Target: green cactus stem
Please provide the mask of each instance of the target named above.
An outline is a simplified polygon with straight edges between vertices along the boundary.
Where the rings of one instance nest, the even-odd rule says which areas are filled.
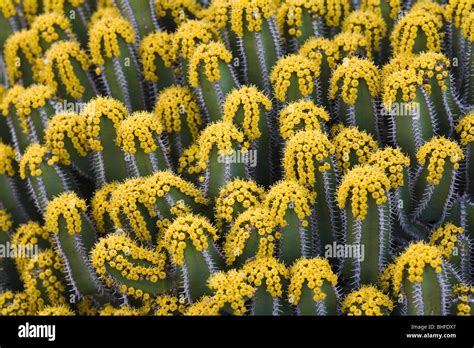
[[[276,246],[281,235],[277,230],[274,222],[272,221],[269,209],[265,207],[255,207],[247,210],[238,216],[231,228],[225,237],[224,248],[224,252],[226,259],[226,263],[235,267],[241,267],[247,261],[256,257],[273,257],[276,253]]]
[[[155,5],[161,1],[136,0],[132,1],[126,0],[112,0],[112,2],[116,8],[118,8],[121,14],[132,26],[136,36],[136,42],[140,42],[142,38],[154,30],[159,28],[157,14],[155,11]]]
[[[77,192],[79,191],[69,171],[64,167],[59,166],[57,161],[47,148],[38,144],[32,144],[27,149],[20,160],[19,167],[20,176],[22,180],[26,180],[26,184],[32,198],[39,212],[44,212],[49,202],[56,196],[65,191],[75,190]]]
[[[113,182],[104,185],[99,189],[95,191],[90,203],[91,207],[91,216],[94,221],[95,226],[97,231],[102,234],[109,232],[114,230],[114,226],[113,222],[111,218],[110,209],[112,205],[111,198],[114,191],[116,191],[119,184],[117,182]]]
[[[222,267],[223,261],[221,256],[214,243],[219,236],[218,231],[206,218],[196,215],[191,214],[176,218],[164,233],[163,238],[163,244],[170,256],[172,264],[176,266],[179,278],[178,282],[184,296],[191,304],[202,296],[211,294],[206,282],[208,278]]]
[[[346,282],[356,286],[373,283],[377,281],[379,273],[389,261],[391,257],[392,230],[391,226],[390,205],[388,190],[390,188],[391,182],[380,168],[366,165],[356,167],[344,175],[337,192],[337,201],[339,208],[343,209],[343,221],[344,225],[343,242],[344,246],[352,248],[350,252],[347,252],[343,261],[343,274]],[[351,206],[348,205],[350,199]]]
[[[38,73],[36,67],[36,61],[40,56],[42,51],[35,33],[31,30],[22,29],[21,31],[17,31],[8,37],[3,48],[3,57],[8,80],[10,87],[18,83],[24,86],[28,86],[34,83],[38,77]]]
[[[239,65],[242,65],[241,69],[245,83],[254,85],[259,89],[270,95],[271,91],[270,79],[269,78],[271,69],[279,58],[283,55],[282,51],[280,34],[277,27],[275,4],[270,0],[263,0],[258,2],[246,0],[238,0],[231,2],[231,30],[235,37],[239,61]]]
[[[337,286],[338,279],[336,273],[334,273],[327,259],[321,258],[312,258],[306,259],[302,258],[295,261],[290,270],[290,281],[288,291],[288,300],[291,305],[295,307],[297,315],[337,315],[339,311],[340,292]]]
[[[19,179],[18,174],[17,176],[19,170],[17,160],[18,157],[16,151],[11,146],[0,143],[0,186],[2,189],[0,192],[0,204],[12,215],[13,223],[16,226],[21,223],[25,222],[31,217],[37,217],[33,210],[28,207],[28,196],[25,191],[25,187]]]
[[[272,101],[254,87],[249,87],[245,86],[239,89],[234,90],[227,95],[223,108],[223,120],[234,123],[242,132],[246,141],[250,142],[250,149],[256,157],[254,163],[249,163],[249,169],[253,178],[260,184],[268,187],[274,180],[276,170],[273,159],[277,150],[278,142],[273,130],[275,129],[271,113],[272,107]]]
[[[92,222],[86,212],[87,208],[85,200],[81,199],[73,192],[64,192],[49,202],[45,212],[45,230],[51,233],[55,245],[61,257],[69,286],[73,289],[74,293],[79,299],[83,296],[97,294],[103,292],[103,286],[100,282],[93,269],[89,259],[89,254],[96,241],[95,231]]]
[[[430,246],[423,242],[419,242],[409,245],[404,252],[395,259],[391,282],[394,295],[398,300],[401,305],[401,313],[409,315],[447,315],[449,290],[444,270],[444,263],[441,250],[434,246]]]
[[[338,235],[340,232],[340,218],[335,201],[335,194],[337,182],[337,171],[334,158],[335,148],[325,135],[317,130],[307,130],[298,132],[287,141],[286,147],[283,160],[286,179],[296,181],[300,184],[311,189],[316,195],[315,205],[312,207],[313,213],[317,218],[313,227],[318,240],[319,249],[315,251],[316,255],[323,255],[324,247],[337,241]]]
[[[360,164],[362,165],[366,163],[373,152],[377,152],[378,148],[377,144],[372,135],[364,131],[359,130],[357,127],[341,127],[335,134],[332,140],[335,147],[336,164],[344,174],[351,169]]]
[[[281,261],[273,257],[258,257],[245,263],[242,269],[245,273],[247,283],[255,287],[256,290],[251,300],[251,315],[257,316],[262,315],[271,315],[275,316],[289,314],[289,307],[284,295],[287,291],[289,278],[289,270]]]
[[[314,249],[318,250],[318,236],[313,233],[314,229],[314,216],[311,209],[315,202],[316,193],[309,190],[294,180],[286,180],[277,183],[272,186],[268,192],[264,202],[265,206],[269,208],[272,220],[274,220],[281,235],[277,251],[278,256],[286,265],[290,265],[297,259],[303,257],[310,257]]]
[[[90,259],[95,270],[104,283],[109,287],[111,287],[121,294],[139,300],[148,300],[155,296],[163,294],[173,290],[173,284],[171,279],[167,278],[167,260],[166,256],[163,252],[153,249],[137,245],[133,240],[123,233],[112,233],[99,240],[92,250]]]
[[[129,116],[126,106],[119,101],[108,97],[98,97],[87,103],[80,115],[86,121],[85,130],[88,141],[88,145],[91,152],[92,160],[92,168],[95,178],[96,186],[99,187],[108,182],[122,180],[128,177],[127,167],[124,155],[122,151],[116,142],[117,133],[117,129],[121,121]]]
[[[91,60],[88,54],[80,47],[79,43],[72,41],[59,41],[52,44],[44,56],[44,60],[39,60],[38,63],[42,82],[52,88],[53,88],[58,97],[65,100],[71,99],[80,102],[87,102],[94,98],[99,92],[92,75],[89,70],[91,66]],[[67,109],[67,105],[62,109]]]
[[[223,105],[225,101],[226,95],[234,89],[239,87],[239,83],[233,67],[230,63],[232,59],[232,53],[226,49],[222,43],[218,42],[212,42],[199,45],[194,51],[189,61],[188,72],[188,78],[190,86],[194,88],[197,99],[200,105],[202,116],[208,122],[215,122],[221,120],[223,115]]]
[[[423,145],[417,153],[417,158],[420,165],[417,170],[414,186],[414,201],[412,215],[414,219],[429,224],[434,224],[438,221],[442,221],[453,199],[453,195],[456,189],[456,182],[459,166],[459,162],[465,157],[459,145],[453,141],[443,137],[435,137]]]
[[[185,149],[192,145],[198,138],[203,122],[198,103],[193,93],[186,86],[172,86],[161,91],[158,96],[156,104],[154,108],[154,114],[159,121],[163,126],[165,131],[168,135],[169,144],[171,157],[175,166],[177,165],[180,157]]]
[[[140,64],[138,58],[138,54],[135,47],[136,43],[135,33],[131,24],[123,18],[119,17],[104,17],[92,26],[89,31],[89,45],[92,62],[96,67],[95,72],[106,95],[110,96],[119,100],[124,103],[130,112],[146,109],[145,96],[142,81],[143,81]]]
[[[121,121],[117,129],[117,143],[125,153],[128,170],[133,176],[148,176],[160,170],[171,169],[171,162],[169,158],[169,150],[167,146],[166,140],[163,135],[164,128],[156,117],[152,113],[144,112],[135,112],[127,118]]]
[[[179,78],[175,60],[173,44],[173,37],[171,34],[164,32],[153,32],[148,35],[140,42],[139,51],[140,60],[143,66],[143,74],[145,81],[147,81],[151,89],[151,105],[154,105],[157,95],[164,89],[172,86],[179,81]]]
[[[265,190],[252,180],[244,180],[236,178],[238,179],[230,181],[224,186],[221,189],[218,196],[215,201],[215,215],[217,227],[228,231],[230,227],[239,215],[252,208],[259,206],[263,202]]]
[[[2,114],[2,118],[0,121],[0,135],[4,142],[12,144],[17,153],[23,153],[30,143],[27,135],[23,130],[21,123],[16,111],[16,104],[17,106],[19,96],[23,93],[24,89],[21,85],[15,85],[6,91],[0,101],[0,110]]]
[[[278,60],[271,72],[270,77],[276,99],[283,103],[288,103],[304,98],[312,99],[317,105],[320,101],[317,91],[317,79],[320,75],[320,66],[321,60],[316,61],[316,59],[311,60],[301,55],[289,55]]]
[[[382,139],[379,127],[377,98],[380,92],[380,81],[379,72],[375,64],[368,60],[356,58],[350,58],[344,60],[336,69],[332,74],[329,92],[329,98],[332,100],[337,100],[337,108],[339,120],[346,126],[356,126],[361,130],[369,133],[377,139]]]
[[[462,33],[465,44],[463,62],[463,69],[462,71],[464,80],[462,86],[464,101],[467,106],[470,107],[474,106],[474,80],[473,76],[474,68],[474,23],[474,15],[472,10],[466,17],[462,26]],[[459,53],[462,54],[462,51]]]
[[[238,130],[235,126],[228,122],[217,122],[204,129],[197,141],[198,147],[196,155],[196,164],[193,168],[195,172],[200,174],[199,180],[206,197],[213,200],[218,196],[221,188],[230,181],[236,178],[246,179],[248,176],[248,166],[250,159],[249,154],[248,143],[245,141],[243,133]]]

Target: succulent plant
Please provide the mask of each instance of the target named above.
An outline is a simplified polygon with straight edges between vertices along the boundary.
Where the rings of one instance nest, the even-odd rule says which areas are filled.
[[[0,258],[0,315],[86,316],[264,315],[472,315],[474,254],[473,118],[474,102],[473,8],[470,0],[231,0],[0,0],[0,249],[13,253]]]

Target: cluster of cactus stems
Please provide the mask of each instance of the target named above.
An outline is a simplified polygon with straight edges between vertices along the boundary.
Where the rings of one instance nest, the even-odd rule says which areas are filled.
[[[0,315],[77,316],[206,315],[472,315],[474,306],[474,11],[471,0],[367,0],[357,1],[335,0],[150,0],[58,0],[38,1],[0,0],[0,271]]]

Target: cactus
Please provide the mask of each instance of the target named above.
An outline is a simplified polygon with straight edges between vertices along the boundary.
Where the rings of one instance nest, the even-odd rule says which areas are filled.
[[[290,282],[288,291],[289,303],[295,307],[297,315],[337,315],[339,311],[339,307],[340,295],[337,286],[338,281],[337,276],[332,270],[327,260],[322,258],[314,258],[310,259],[299,259],[290,267]]]
[[[381,169],[376,167],[366,165],[356,167],[345,174],[337,192],[337,201],[339,208],[345,209],[343,213],[344,229],[344,243],[358,249],[345,257],[343,264],[343,274],[346,280],[356,287],[362,283],[376,283],[379,273],[391,257],[391,249],[392,237],[391,233],[390,202],[387,190],[389,189],[391,184],[389,179]],[[349,208],[348,199],[351,204]]]
[[[474,19],[471,1],[329,0],[0,0],[0,249],[30,247],[35,254],[0,258],[0,315],[178,316],[189,315],[464,315],[471,314],[474,240],[474,193],[472,189],[473,37]]]
[[[78,197],[75,193],[69,192],[65,192],[55,198],[48,205],[45,212],[45,230],[51,233],[54,244],[58,249],[66,274],[67,279],[75,294],[79,299],[83,296],[96,294],[103,292],[103,288],[91,266],[88,255],[96,240],[92,223],[85,213],[87,209],[86,202]]]
[[[373,286],[364,286],[359,289],[348,294],[343,301],[341,308],[344,314],[351,316],[376,316],[389,315],[394,307],[393,303],[389,297]]]
[[[430,246],[423,242],[418,242],[408,246],[403,253],[396,258],[394,262],[393,272],[390,283],[395,297],[399,298],[399,303],[401,306],[401,312],[410,315],[446,315],[448,302],[448,284],[444,269],[445,264],[442,255],[442,251],[434,246]]]
[[[206,286],[206,279],[219,270],[223,263],[222,258],[214,243],[218,237],[218,231],[206,218],[193,215],[187,215],[176,218],[163,235],[163,244],[170,255],[171,261],[177,268],[179,285],[185,298],[192,303],[204,295],[209,294],[209,290]]]

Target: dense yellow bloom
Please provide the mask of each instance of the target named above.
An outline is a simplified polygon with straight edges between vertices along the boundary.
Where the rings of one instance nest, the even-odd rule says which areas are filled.
[[[164,245],[174,263],[178,265],[182,265],[185,263],[184,252],[187,247],[192,247],[201,252],[209,248],[209,243],[218,239],[218,230],[204,217],[190,214],[189,215],[176,218],[164,233],[163,240]]]
[[[366,10],[377,11],[381,11],[382,2],[384,2],[389,6],[390,10],[390,17],[391,19],[395,19],[402,8],[402,1],[400,0],[362,0],[361,3],[361,9]]]
[[[17,1],[15,0],[4,0],[0,1],[0,11],[2,15],[5,19],[7,19],[15,15],[16,14],[15,3],[17,3]]]
[[[121,121],[117,129],[117,136],[116,140],[119,147],[120,146],[125,153],[134,154],[137,152],[137,143],[144,153],[149,154],[157,150],[158,146],[157,143],[157,139],[163,132],[163,127],[157,118],[152,113],[146,112],[136,112],[125,119]]]
[[[70,39],[74,39],[74,34],[71,27],[70,23],[66,17],[61,14],[54,12],[42,14],[36,17],[31,26],[31,30],[37,35],[40,42],[43,40],[47,43],[51,43],[60,39],[63,32]]]
[[[310,37],[300,48],[298,52],[301,55],[312,60],[317,64],[322,60],[323,55],[325,56],[331,69],[335,68],[340,58],[338,47],[333,40],[321,37]]]
[[[387,34],[387,29],[383,18],[380,12],[372,11],[368,10],[368,11],[359,10],[350,13],[345,19],[342,28],[343,31],[361,34],[365,36],[369,45],[369,50],[378,51],[380,50],[380,42]]]
[[[12,107],[14,107],[18,102],[19,98],[22,94],[24,90],[24,87],[18,84],[16,84],[7,90],[4,94],[0,99],[0,111],[2,115],[2,116],[7,117]]]
[[[405,69],[403,70],[397,71],[384,78],[384,82],[382,99],[384,107],[388,110],[391,110],[393,103],[400,101],[400,102],[409,103],[415,100],[417,88],[422,88],[424,85],[423,76],[417,73],[415,69]],[[401,100],[396,99],[401,95]],[[417,105],[412,104],[414,108]]]
[[[8,290],[4,292],[0,293],[0,315],[5,316],[20,316],[31,315],[30,307],[28,294],[24,292],[13,292]]]
[[[104,185],[99,189],[95,191],[94,195],[91,201],[91,211],[97,230],[102,233],[105,233],[105,224],[106,214],[110,214],[111,203],[111,199],[112,193],[118,188],[118,183],[112,182]]]
[[[452,21],[457,28],[459,28],[462,26],[462,22],[468,17],[472,10],[474,5],[471,0],[449,0],[445,6],[445,16],[447,20]]]
[[[363,287],[348,294],[344,300],[341,308],[344,313],[350,316],[381,316],[389,313],[394,309],[394,305],[390,298],[375,287],[364,285]]]
[[[330,156],[334,155],[335,151],[335,147],[329,140],[326,135],[317,130],[299,131],[292,137],[287,142],[284,154],[283,164],[286,178],[298,181],[302,185],[314,186],[316,182],[316,175],[317,171],[324,172],[331,168],[331,161]]]
[[[23,90],[16,104],[16,108],[17,114],[20,119],[20,122],[24,132],[29,133],[30,131],[27,120],[32,112],[34,110],[39,109],[45,106],[55,95],[54,89],[48,86],[40,84],[34,84]]]
[[[438,248],[434,246],[431,246],[422,241],[417,243],[410,244],[402,254],[395,259],[392,279],[393,293],[397,296],[400,290],[403,280],[407,280],[412,283],[421,283],[423,280],[423,274],[425,267],[432,267],[436,273],[440,273],[442,270],[442,251]]]
[[[449,160],[449,162],[455,170],[459,170],[459,162],[465,157],[462,150],[457,143],[444,137],[434,137],[423,145],[418,151],[416,155],[418,161],[421,165],[425,165],[427,160],[430,160],[427,166],[428,172],[427,181],[434,185],[438,185],[444,173],[446,161]]]
[[[404,170],[409,167],[410,163],[409,157],[403,154],[399,148],[386,147],[373,153],[369,158],[367,163],[372,166],[378,167],[384,171],[391,183],[391,188],[395,189],[404,185]]]
[[[321,130],[321,122],[328,122],[330,119],[329,115],[325,109],[316,105],[312,100],[300,100],[289,104],[285,108],[281,110],[279,120],[280,132],[283,139],[289,139],[299,131],[302,130]]]
[[[13,221],[11,216],[6,210],[0,209],[0,231],[3,232],[8,232],[10,229],[12,225]]]
[[[289,271],[284,264],[273,257],[258,257],[247,262],[242,269],[245,273],[247,283],[253,286],[258,287],[264,286],[265,290],[273,297],[283,297],[283,284],[289,277]]]
[[[280,238],[280,233],[275,231],[276,226],[271,217],[269,209],[265,207],[255,207],[247,210],[237,217],[225,239],[224,250],[227,264],[230,265],[243,253],[252,234],[256,234],[258,239],[258,249],[255,257],[269,257],[274,255],[275,249],[275,241]]]
[[[156,15],[158,19],[165,17],[171,16],[175,24],[179,25],[185,21],[190,17],[188,16],[197,17],[201,9],[200,5],[194,0],[155,0],[155,7]]]
[[[259,125],[261,117],[265,117],[265,114],[260,114],[263,110],[267,112],[272,109],[272,104],[269,98],[267,97],[254,86],[245,86],[239,89],[235,89],[227,95],[223,108],[223,120],[228,122],[241,123],[242,129],[245,136],[250,141],[258,139],[261,135]]]
[[[50,166],[54,164],[53,160],[48,155],[49,153],[47,148],[39,144],[31,144],[25,151],[21,158],[19,165],[20,176],[24,181],[28,175],[34,177],[41,176],[43,173],[41,167],[45,163]]]
[[[16,171],[15,169],[16,165],[17,153],[14,148],[1,142],[0,143],[0,175],[6,175],[12,177],[15,175]]]
[[[315,203],[316,193],[309,190],[294,180],[287,180],[278,182],[271,187],[265,198],[264,204],[270,209],[272,220],[273,218],[278,226],[286,227],[288,222],[284,219],[286,214],[289,209],[294,211],[300,220],[303,227],[307,227],[309,223],[308,219],[311,214],[311,206]]]
[[[71,156],[66,147],[66,141],[69,140],[74,148],[80,156],[86,156],[88,152],[88,143],[85,131],[85,119],[83,116],[73,113],[58,113],[49,121],[48,126],[45,131],[45,145],[51,152],[53,161],[65,165],[72,165]]]
[[[52,306],[45,306],[44,308],[37,312],[38,317],[39,316],[75,316],[75,312],[72,311],[67,305],[61,304],[62,305]]]
[[[465,284],[458,284],[454,286],[453,285],[452,296],[455,302],[457,301],[459,302],[456,307],[458,311],[457,314],[459,316],[467,316],[471,315],[471,305],[474,295],[474,286],[470,286]]]
[[[60,222],[61,218],[65,219],[67,232],[72,235],[81,233],[83,216],[87,210],[87,206],[85,200],[81,199],[73,192],[64,192],[52,200],[47,206],[45,214],[45,228],[48,232],[55,233],[60,233]]]
[[[275,92],[275,97],[280,101],[284,102],[286,99],[288,88],[290,88],[291,83],[290,79],[296,78],[298,82],[298,86],[292,86],[292,88],[298,88],[303,97],[310,95],[316,89],[315,80],[320,74],[320,61],[311,60],[301,55],[293,54],[279,59],[278,61],[271,71],[270,80],[273,85]]]
[[[199,45],[208,43],[219,40],[219,35],[215,28],[208,22],[200,20],[188,20],[179,26],[177,30],[173,35],[173,42],[172,46],[174,50],[174,59],[180,57],[184,59],[190,59],[192,56],[195,50]]]
[[[467,38],[471,43],[474,42],[474,11],[471,11],[465,18],[463,23],[462,26],[462,32],[465,38]]]
[[[219,196],[215,199],[215,216],[220,227],[224,222],[231,223],[242,210],[247,210],[260,204],[264,197],[264,189],[255,182],[251,180],[236,179],[229,182],[224,186],[220,190]]]
[[[364,131],[360,131],[355,127],[342,127],[333,138],[333,142],[335,146],[336,158],[337,164],[343,172],[347,172],[355,163],[351,163],[354,161],[359,164],[363,164],[367,162],[372,153],[378,150],[377,144],[372,135]]]
[[[197,139],[202,121],[199,106],[192,91],[188,88],[184,86],[172,86],[161,91],[157,98],[157,102],[154,109],[154,113],[160,122],[164,127],[165,131],[169,133],[179,132],[182,130],[184,121],[186,126],[190,131],[194,141]],[[181,119],[183,115],[185,119]]]
[[[104,17],[91,27],[89,33],[89,46],[93,64],[98,65],[104,65],[105,63],[104,56],[101,54],[105,53],[105,57],[110,58],[121,56],[119,44],[119,40],[123,39],[126,44],[135,44],[135,34],[132,26],[128,21],[121,17]]]
[[[234,149],[236,144],[242,144],[244,150],[248,149],[248,144],[244,143],[244,136],[231,122],[220,122],[214,123],[206,127],[201,133],[197,141],[198,145],[198,151],[196,155],[197,161],[196,167],[197,172],[201,172],[207,168],[209,159],[211,155],[212,149],[216,146],[220,155],[231,155]]]
[[[136,298],[142,298],[146,300],[150,298],[149,294],[132,286],[128,286],[112,276],[108,269],[112,269],[122,277],[133,282],[141,280],[153,283],[155,283],[166,278],[166,255],[156,249],[149,248],[137,245],[134,241],[122,233],[114,233],[100,239],[91,252],[91,262],[100,278],[103,279],[107,286],[116,286],[121,293],[130,295]]]
[[[159,77],[157,74],[157,69],[156,60],[160,59],[166,68],[171,69],[175,58],[173,52],[173,46],[172,48],[173,39],[172,35],[166,32],[154,32],[143,38],[144,39],[140,42],[139,53],[143,67],[143,71],[145,80],[154,81],[158,81]]]
[[[170,316],[178,314],[184,314],[186,310],[185,304],[181,303],[181,299],[175,296],[167,295],[161,295],[156,298],[154,302],[157,308],[155,309],[154,314],[156,316]]]
[[[318,258],[306,259],[299,259],[294,262],[290,269],[290,283],[288,291],[289,297],[289,302],[293,305],[298,305],[300,301],[303,286],[307,286],[313,292],[313,299],[315,302],[322,301],[326,298],[326,294],[322,291],[321,287],[325,282],[335,286],[337,285],[337,276],[333,271],[327,259],[316,257]]]
[[[110,120],[115,128],[117,128],[122,120],[128,116],[128,111],[125,105],[119,101],[109,97],[97,97],[88,103],[81,114],[85,118],[86,124],[86,136],[87,134],[90,149],[96,151],[102,151],[103,147],[99,136],[102,122],[102,118]]]
[[[370,44],[367,39],[365,35],[357,32],[342,32],[335,36],[333,40],[333,44],[337,50],[338,53],[334,55],[333,59],[339,63],[342,59],[346,57],[350,57],[360,55],[366,56],[368,59],[372,59],[373,54],[370,48]],[[335,68],[335,66],[331,64],[331,68]]]
[[[74,70],[74,63],[78,64],[83,71],[87,72],[90,66],[90,59],[87,53],[81,49],[79,43],[72,41],[57,41],[46,52],[44,60],[39,60],[39,67],[42,81],[56,91],[59,85],[64,86],[68,95],[75,99],[81,99],[85,93],[85,88]]]
[[[455,128],[455,129],[459,136],[461,141],[461,145],[466,146],[473,142],[474,140],[474,113],[471,113],[471,114],[464,116],[458,123]]]
[[[432,234],[430,238],[429,245],[433,245],[438,247],[442,251],[442,255],[447,259],[449,259],[453,252],[453,250],[458,239],[457,235],[461,235],[464,231],[462,227],[458,227],[451,223],[448,223],[435,230]]]
[[[387,190],[389,189],[391,184],[390,181],[381,169],[373,166],[366,165],[364,166],[358,166],[346,173],[337,191],[337,201],[340,209],[344,209],[347,201],[350,197],[352,215],[356,217],[358,220],[363,221],[368,213],[368,199],[372,198],[377,205],[385,204],[388,200]]]
[[[223,44],[219,42],[211,42],[206,44],[202,44],[197,47],[193,53],[189,63],[188,75],[189,81],[192,87],[198,87],[200,74],[199,71],[202,67],[206,79],[210,82],[214,82],[220,80],[220,70],[219,63],[229,63],[232,58],[231,52],[227,50]]]
[[[442,20],[434,14],[429,13],[422,10],[416,10],[410,12],[398,21],[393,30],[391,35],[391,39],[395,54],[404,53],[412,53],[415,45],[415,40],[420,36],[420,32],[422,32],[426,38],[426,46],[427,50],[438,52],[441,50],[441,41],[444,36],[441,29],[443,25]]]
[[[262,30],[262,26],[264,21],[276,13],[276,9],[272,0],[232,0],[231,21],[231,29],[237,36],[242,37],[245,31],[254,32],[258,32]]]
[[[229,305],[232,309],[234,315],[241,315],[245,314],[247,310],[245,304],[246,300],[252,297],[256,290],[255,288],[248,283],[245,271],[232,269],[226,272],[220,271],[215,273],[209,278],[208,283],[209,288],[215,291],[213,298],[217,307],[222,308],[226,305]]]
[[[343,102],[352,105],[356,103],[358,95],[358,88],[362,80],[366,85],[372,97],[376,97],[380,91],[380,81],[378,68],[369,60],[357,58],[349,58],[344,60],[342,64],[339,65],[333,73],[331,79],[331,83],[329,91],[329,98],[334,99],[339,95],[341,95]]]

